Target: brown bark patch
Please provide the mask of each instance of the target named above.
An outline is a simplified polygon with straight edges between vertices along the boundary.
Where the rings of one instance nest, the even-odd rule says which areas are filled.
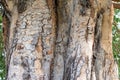
[[[24,48],[23,44],[17,44],[17,45],[16,49],[19,50],[24,49]]]
[[[35,48],[36,48],[37,52],[40,53],[41,52],[42,54],[42,42],[40,37],[38,40],[38,42]]]

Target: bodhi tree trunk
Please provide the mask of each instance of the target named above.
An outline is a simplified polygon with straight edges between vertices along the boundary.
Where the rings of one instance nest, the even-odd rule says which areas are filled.
[[[5,10],[5,14],[3,17],[4,36],[5,46],[6,57],[7,71],[7,80],[118,80],[118,76],[117,65],[115,64],[112,52],[112,21],[113,15],[112,0],[8,0],[1,0]]]

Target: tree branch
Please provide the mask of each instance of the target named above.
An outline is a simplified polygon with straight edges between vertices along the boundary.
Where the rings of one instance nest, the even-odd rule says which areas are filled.
[[[111,0],[115,2],[120,2],[120,0]]]
[[[119,9],[120,9],[120,2],[113,2],[113,4],[114,8]]]

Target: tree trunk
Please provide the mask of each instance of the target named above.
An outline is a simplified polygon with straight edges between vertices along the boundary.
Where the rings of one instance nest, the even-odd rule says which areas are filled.
[[[112,52],[112,26],[113,10],[111,0],[103,0],[105,1],[99,0],[17,0],[12,0],[5,2],[5,0],[1,0],[6,11],[3,22],[4,24],[4,36],[6,55],[7,70],[7,80],[118,80],[118,75],[117,66],[114,60]]]

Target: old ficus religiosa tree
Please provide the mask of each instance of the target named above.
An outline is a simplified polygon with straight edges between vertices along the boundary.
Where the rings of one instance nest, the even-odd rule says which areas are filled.
[[[6,80],[118,80],[118,75],[117,66],[114,60],[112,52],[112,27],[113,11],[112,0],[0,0],[0,1],[4,8],[3,21],[3,30],[5,51],[6,55],[6,59],[7,71]]]

